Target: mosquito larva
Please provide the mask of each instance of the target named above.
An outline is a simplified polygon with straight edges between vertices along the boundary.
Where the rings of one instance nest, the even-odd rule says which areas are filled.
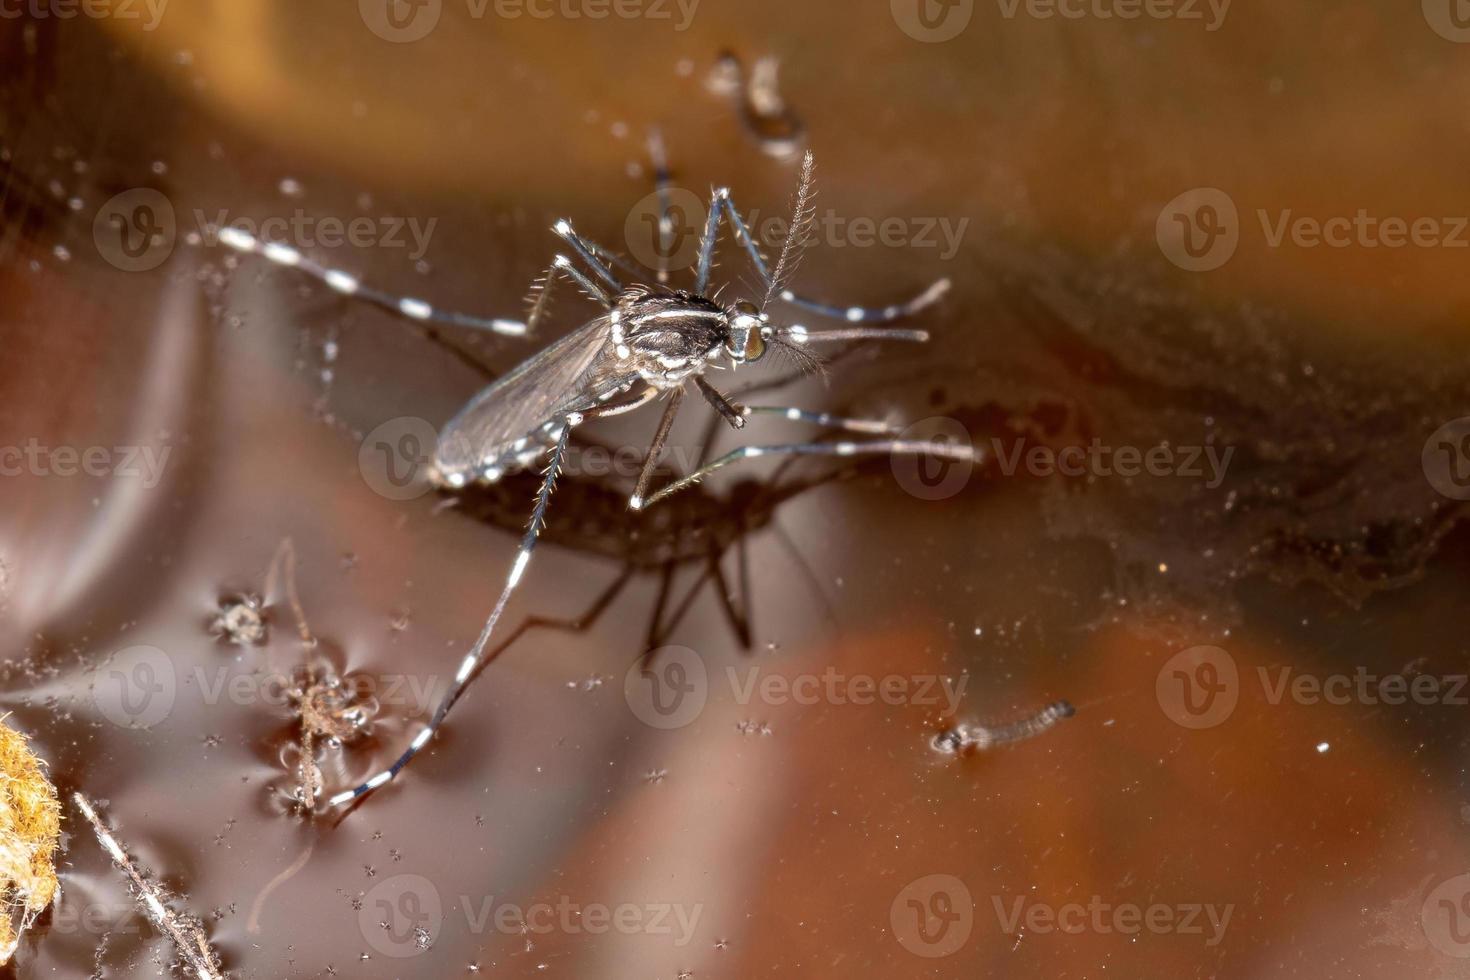
[[[1008,724],[996,726],[960,725],[939,734],[932,743],[936,750],[950,754],[957,754],[967,749],[982,751],[1027,740],[1043,734],[1060,721],[1075,715],[1075,708],[1066,700],[1060,700],[1047,706],[1035,714]]]

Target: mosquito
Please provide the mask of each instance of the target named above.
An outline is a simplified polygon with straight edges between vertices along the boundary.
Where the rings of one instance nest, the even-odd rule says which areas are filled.
[[[442,430],[430,469],[431,480],[443,489],[457,490],[546,462],[528,525],[496,603],[431,719],[390,767],[328,800],[334,806],[354,802],[391,781],[429,742],[483,663],[489,640],[530,563],[573,430],[592,419],[624,414],[662,398],[666,404],[627,506],[636,511],[646,508],[735,462],[769,456],[836,456],[915,454],[974,461],[974,449],[952,443],[905,439],[893,424],[789,408],[734,404],[705,377],[707,371],[752,365],[774,349],[815,370],[822,362],[809,348],[816,344],[869,340],[926,342],[926,331],[873,326],[910,316],[936,303],[950,287],[947,279],[939,280],[913,300],[883,308],[837,307],[799,296],[784,286],[807,239],[815,163],[809,151],[803,161],[792,221],[774,270],[768,267],[726,187],[714,190],[703,230],[692,289],[624,284],[617,271],[637,272],[610,251],[580,236],[566,219],[552,228],[587,271],[566,254],[556,254],[528,316],[527,331],[534,334],[554,285],[565,278],[603,308],[602,313],[510,371],[476,395]],[[765,415],[880,438],[742,446],[653,491],[651,484],[674,420],[690,386],[734,429],[743,429],[752,416]],[[743,299],[727,305],[707,295],[714,253],[723,222],[749,257],[766,291],[759,306]],[[819,330],[774,321],[765,309],[778,297],[787,303],[847,321],[848,327]]]

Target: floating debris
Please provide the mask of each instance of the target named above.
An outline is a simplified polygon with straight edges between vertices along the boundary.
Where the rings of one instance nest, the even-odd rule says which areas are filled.
[[[733,51],[724,51],[719,57],[707,80],[707,87],[715,93],[736,101],[742,121],[748,132],[767,155],[778,158],[791,158],[805,145],[806,126],[784,100],[779,87],[779,62],[774,56],[766,56],[757,60],[748,75],[740,58]]]
[[[258,646],[265,641],[267,633],[264,610],[261,598],[251,595],[245,595],[221,600],[219,611],[210,622],[209,631],[211,635],[239,646]]]
[[[286,763],[294,772],[296,783],[290,794],[294,806],[308,813],[316,808],[325,785],[320,759],[322,748],[336,748],[365,734],[378,709],[377,700],[342,680],[332,663],[324,658],[311,655],[321,644],[309,626],[297,587],[297,557],[292,539],[287,536],[279,545],[266,575],[264,593],[272,598],[282,593],[291,612],[303,654],[304,661],[291,669],[289,685],[284,692],[293,713],[300,721],[300,741],[290,747],[288,755],[300,756]]]
[[[72,800],[91,825],[98,840],[116,865],[128,879],[131,891],[150,922],[173,942],[176,948],[200,980],[225,980],[219,966],[219,958],[209,943],[201,921],[192,915],[171,908],[167,897],[159,887],[150,880],[153,874],[130,859],[124,847],[101,820],[91,802],[80,793],[74,793]]]
[[[60,811],[56,793],[24,736],[5,725],[0,717],[0,914],[0,965],[8,962],[24,933],[56,895],[59,886],[53,865],[60,832]]]

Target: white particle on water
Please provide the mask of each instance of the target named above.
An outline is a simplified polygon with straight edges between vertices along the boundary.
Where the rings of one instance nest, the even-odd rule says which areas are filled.
[[[261,601],[252,595],[222,602],[217,613],[210,624],[210,631],[213,635],[225,638],[228,642],[238,645],[256,645],[264,641],[266,629]]]

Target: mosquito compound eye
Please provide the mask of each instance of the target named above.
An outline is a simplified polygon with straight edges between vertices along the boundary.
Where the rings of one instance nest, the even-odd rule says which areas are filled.
[[[747,336],[744,351],[744,360],[749,361],[755,361],[760,359],[766,351],[766,342],[759,330],[751,330]]]

